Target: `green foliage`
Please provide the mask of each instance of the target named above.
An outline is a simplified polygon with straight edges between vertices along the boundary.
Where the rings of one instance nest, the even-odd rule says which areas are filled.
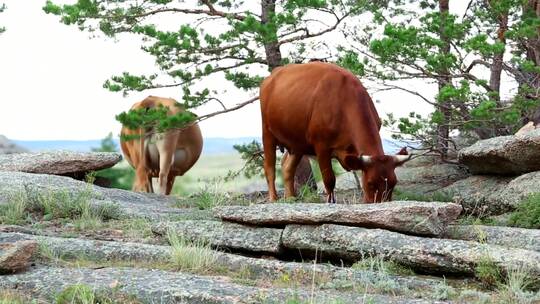
[[[173,86],[181,88],[183,104],[188,110],[219,98],[222,93],[220,79],[230,82],[233,86],[248,91],[258,88],[263,76],[260,72],[294,60],[305,60],[310,52],[318,49],[317,45],[304,41],[332,31],[347,18],[366,9],[368,5],[362,1],[342,3],[336,1],[316,0],[277,1],[275,6],[255,6],[240,0],[176,2],[168,0],[137,1],[133,0],[119,1],[108,1],[79,0],[71,4],[60,5],[48,0],[43,8],[46,13],[59,16],[62,23],[75,26],[94,35],[100,34],[117,39],[131,35],[140,38],[142,50],[154,57],[158,72],[147,75],[137,75],[127,72],[112,77],[103,84],[109,91],[128,93],[132,91],[142,91],[147,89]],[[129,115],[120,114],[118,120],[132,128],[145,125],[144,119],[136,119],[137,114],[130,113],[132,120],[128,122]],[[175,119],[179,122],[171,121],[160,126],[167,129],[177,127],[194,118],[186,115]],[[281,51],[282,47],[294,49],[303,44],[304,52],[288,58]],[[176,25],[163,24],[158,16],[172,15],[178,16]],[[318,14],[323,18],[332,18],[333,22],[321,28],[321,23],[312,18],[311,14]],[[200,83],[204,86],[200,91],[194,90]],[[218,28],[218,31],[207,31],[208,28]],[[158,115],[157,120],[168,119]],[[208,85],[207,80],[217,85]],[[315,27],[321,30],[310,30]]]
[[[452,13],[439,12],[439,2],[434,0],[416,2],[393,0],[391,6],[371,7],[375,24],[345,30],[350,47],[340,46],[341,58],[338,62],[355,73],[378,82],[389,90],[402,90],[422,99],[434,106],[434,112],[423,117],[414,113],[406,117],[397,118],[390,114],[384,122],[385,126],[397,132],[394,138],[419,140],[426,148],[437,146],[441,139],[437,136],[456,129],[463,134],[473,133],[481,138],[510,134],[521,126],[522,119],[540,106],[540,100],[530,88],[539,86],[530,79],[537,79],[540,71],[536,63],[528,58],[524,42],[528,39],[539,39],[538,29],[540,19],[532,9],[527,10],[527,4],[520,0],[474,1],[463,18]],[[510,48],[514,57],[510,60],[503,58],[504,70],[519,83],[517,94],[508,100],[501,101],[500,89],[493,89],[489,73],[479,70],[476,66],[484,66],[490,69],[494,60]],[[398,81],[425,79],[426,84],[430,82],[438,84],[438,94],[433,98],[420,91],[404,86]],[[508,16],[508,25],[503,41],[498,35],[500,16]],[[525,77],[517,71],[528,71],[529,75]]]
[[[113,135],[111,131],[106,137],[101,140],[101,146],[98,148],[92,148],[91,151],[96,152],[117,152],[118,148],[116,144],[113,139]]]
[[[261,143],[255,140],[248,144],[237,144],[232,147],[240,154],[242,159],[246,162],[244,166],[239,172],[230,172],[228,178],[232,178],[243,172],[245,177],[250,178],[256,176],[264,176],[264,162],[263,151]]]
[[[521,202],[517,207],[516,211],[512,212],[509,222],[511,226],[534,229],[540,229],[540,193],[536,193],[531,195]]]
[[[127,112],[123,112],[116,116],[116,119],[126,127],[132,130],[135,130],[139,128],[154,130],[161,133],[169,129],[185,127],[188,123],[195,121],[196,115],[188,111],[182,111],[171,116],[168,112],[168,108],[160,104],[157,108],[150,108],[132,109]],[[121,135],[121,139],[124,140],[129,139]]]

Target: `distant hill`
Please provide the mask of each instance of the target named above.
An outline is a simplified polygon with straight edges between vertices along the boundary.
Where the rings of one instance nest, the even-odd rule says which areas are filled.
[[[33,152],[52,150],[68,150],[86,152],[91,151],[91,148],[95,148],[100,146],[102,140],[98,139],[96,140],[84,140],[80,141],[70,140],[48,140],[38,141],[12,140],[12,142]],[[248,143],[254,140],[262,141],[259,137],[242,137],[238,138],[204,138],[203,154],[226,154],[235,152],[232,145]],[[401,146],[399,142],[389,139],[383,139],[383,146],[385,151],[390,154],[397,152]],[[115,139],[116,144],[119,146],[119,140]]]

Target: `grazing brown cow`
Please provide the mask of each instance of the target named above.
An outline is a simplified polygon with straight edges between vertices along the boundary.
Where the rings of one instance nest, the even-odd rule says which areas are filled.
[[[394,169],[409,159],[411,155],[401,155],[385,156],[379,133],[381,122],[370,96],[357,78],[351,73],[333,64],[318,62],[302,64],[292,64],[276,69],[262,83],[260,91],[264,154],[264,168],[268,184],[270,200],[276,200],[275,175],[276,146],[285,146],[291,155],[283,171],[286,197],[295,196],[293,180],[296,166],[304,155],[316,155],[321,171],[329,202],[335,203],[334,189],[335,185],[335,177],[331,164],[331,159],[336,157],[345,170],[363,170],[362,185],[364,192],[363,202],[378,202],[391,200],[393,188],[397,182]]]
[[[131,130],[126,127],[122,127],[121,133],[125,135],[140,135],[140,139],[125,141],[121,141],[121,148],[127,160],[136,171],[135,180],[133,186],[133,191],[149,192],[153,192],[152,181],[152,177],[158,177],[160,190],[160,193],[167,195],[171,192],[174,182],[176,176],[180,176],[187,172],[195,163],[201,154],[203,143],[201,132],[198,124],[194,124],[182,130],[169,130],[161,134],[152,132],[152,130],[141,130],[143,129]],[[174,99],[150,96],[142,101],[134,104],[131,109],[151,108],[155,108],[162,105],[168,108],[168,115],[174,115],[184,110],[180,106]]]

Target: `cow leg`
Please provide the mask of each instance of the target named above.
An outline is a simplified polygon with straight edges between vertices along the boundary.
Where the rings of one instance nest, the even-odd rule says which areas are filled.
[[[323,179],[323,181],[327,195],[327,203],[336,203],[335,198],[334,191],[336,179],[333,170],[331,161],[332,157],[330,151],[326,149],[318,149],[316,151],[318,162],[321,172]]]
[[[263,141],[264,163],[264,169],[267,182],[268,186],[269,196],[270,201],[277,201],[277,194],[275,186],[275,175],[276,153],[276,148],[277,146],[276,141],[272,134],[267,130],[263,126]]]
[[[174,162],[174,156],[176,148],[177,137],[173,134],[167,134],[166,132],[164,139],[156,141],[156,145],[159,152],[159,173],[158,178],[160,190],[160,194],[166,195],[167,189],[168,179],[171,168]]]
[[[294,154],[287,152],[284,157],[285,157],[282,167],[283,174],[285,186],[285,198],[294,197],[296,193],[294,186],[295,177],[296,169],[302,158],[302,155]]]
[[[150,193],[154,193],[152,177],[151,173],[148,173],[147,178],[147,192]]]
[[[169,173],[169,175],[167,181],[166,189],[165,194],[168,195],[171,193],[173,186],[175,181],[176,175]]]

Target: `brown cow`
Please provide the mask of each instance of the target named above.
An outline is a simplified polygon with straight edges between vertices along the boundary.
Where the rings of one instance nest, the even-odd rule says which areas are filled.
[[[296,166],[303,155],[316,155],[321,171],[329,202],[335,203],[334,189],[335,185],[335,177],[330,160],[335,157],[346,170],[363,170],[362,185],[364,192],[363,202],[378,202],[391,200],[393,187],[398,183],[393,169],[408,160],[411,156],[403,155],[385,156],[379,133],[381,122],[370,96],[357,78],[351,73],[333,64],[318,62],[302,64],[292,64],[276,69],[262,83],[260,91],[264,154],[264,167],[268,185],[270,200],[276,200],[275,175],[276,146],[285,146],[291,155],[283,174],[285,183],[285,197],[295,196],[293,180]]]
[[[121,148],[127,160],[136,171],[135,180],[133,186],[133,191],[149,192],[153,192],[152,181],[152,177],[158,177],[160,190],[160,193],[167,195],[171,192],[174,182],[176,176],[180,176],[187,172],[195,163],[201,154],[203,143],[201,132],[198,124],[194,124],[182,130],[170,130],[160,134],[152,132],[152,130],[141,130],[143,129],[132,130],[122,126],[121,134],[128,135],[140,135],[139,139],[125,141],[121,141]],[[162,105],[168,108],[168,115],[175,115],[183,110],[180,104],[173,99],[150,96],[142,101],[134,104],[131,109],[151,108],[155,108]]]

